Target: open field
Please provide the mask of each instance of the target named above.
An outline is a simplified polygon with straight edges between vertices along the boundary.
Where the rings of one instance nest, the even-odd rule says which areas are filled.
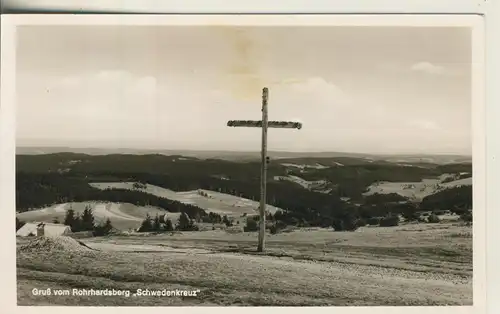
[[[308,181],[301,178],[297,176],[289,175],[287,176],[275,176],[273,180],[278,181],[284,180],[282,181],[288,181],[299,185],[306,189],[308,189],[312,190],[316,188],[319,188],[326,185],[327,181],[326,180]]]
[[[170,233],[159,235],[115,236],[85,239],[84,243],[93,250],[70,250],[48,251],[43,249],[27,251],[19,250],[29,239],[18,238],[17,272],[18,276],[18,305],[25,305],[164,305],[416,305],[472,305],[472,228],[454,224],[416,224],[389,228],[364,227],[355,232],[333,232],[327,229],[304,229],[268,236],[266,253],[255,253],[256,233],[229,234],[223,231]],[[103,288],[126,289],[134,292],[138,289],[171,289],[201,290],[197,297],[165,297],[149,296],[135,297],[33,296],[30,291],[35,287],[39,289]]]
[[[330,166],[327,166],[317,163],[313,165],[301,164],[285,163],[280,164],[286,167],[293,167],[298,168],[303,170],[307,168],[318,169],[325,169],[329,167]],[[335,163],[335,165],[339,166],[343,166],[343,165],[339,163]]]
[[[432,179],[424,179],[419,182],[378,182],[368,187],[368,191],[363,195],[372,195],[376,193],[385,194],[395,193],[412,200],[421,200],[425,197],[440,191],[444,189],[467,185],[472,185],[472,177],[462,179],[444,183],[442,182],[442,178]]]
[[[238,217],[244,214],[252,215],[258,213],[259,202],[251,200],[213,191],[203,190],[202,189],[193,191],[177,192],[149,184],[144,188],[140,189],[136,189],[153,195],[188,204],[195,205],[205,210],[207,213],[212,212],[222,215],[226,215],[234,217]],[[134,190],[134,182],[115,182],[113,183],[91,183],[92,187],[103,189],[111,188],[120,189]],[[274,214],[279,208],[267,204],[266,209],[270,212]],[[209,197],[200,195],[199,191],[206,193]]]

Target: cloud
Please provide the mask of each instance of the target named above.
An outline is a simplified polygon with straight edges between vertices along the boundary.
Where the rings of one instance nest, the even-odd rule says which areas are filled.
[[[420,62],[411,66],[411,70],[417,72],[421,72],[434,75],[441,75],[446,74],[445,68],[444,67],[427,62]]]

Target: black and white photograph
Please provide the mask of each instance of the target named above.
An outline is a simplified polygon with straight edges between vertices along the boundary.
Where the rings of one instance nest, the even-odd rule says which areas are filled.
[[[17,25],[15,37],[15,204],[15,221],[17,306],[473,306],[473,227],[477,213],[473,203],[473,168],[475,108],[474,74],[484,61],[474,56],[474,23],[454,24],[362,23],[292,23],[229,23],[224,17],[196,23],[125,23],[116,16],[107,23],[57,23]]]

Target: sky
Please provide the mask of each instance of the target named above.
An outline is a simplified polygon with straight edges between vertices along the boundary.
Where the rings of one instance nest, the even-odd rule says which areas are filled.
[[[255,151],[260,149],[261,134],[258,128],[230,128],[226,126],[228,120],[261,120],[262,87],[269,87],[269,120],[301,121],[303,129],[269,129],[268,149],[276,151],[317,152],[472,154],[471,133],[471,32],[468,28],[307,26],[293,27],[140,26],[88,26],[20,26],[17,31],[16,118],[17,146],[44,146]]]

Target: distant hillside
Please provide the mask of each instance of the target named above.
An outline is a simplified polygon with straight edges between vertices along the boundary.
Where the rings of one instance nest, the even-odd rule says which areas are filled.
[[[18,211],[27,211],[63,203],[92,201],[126,203],[142,206],[154,206],[169,212],[185,212],[192,216],[207,216],[209,212],[229,213],[234,215],[255,212],[260,195],[260,160],[242,161],[197,158],[192,156],[151,154],[144,155],[128,154],[93,155],[78,153],[57,153],[38,155],[16,155],[16,198]],[[364,204],[370,190],[387,182],[393,185],[389,193],[401,194],[409,201],[415,202],[439,190],[425,192],[419,198],[404,194],[412,190],[404,188],[404,184],[409,184],[439,179],[442,186],[459,184],[453,181],[472,183],[472,163],[433,164],[429,162],[407,163],[370,159],[366,157],[301,157],[295,158],[271,159],[268,169],[267,203],[274,208],[283,210],[290,221],[302,221],[314,226],[328,224],[334,216],[345,210],[352,212]],[[363,209],[365,216],[401,211],[403,208],[387,207],[382,197],[380,203]],[[140,190],[126,185],[132,182],[144,184],[149,188]],[[214,198],[197,195],[198,190],[204,191]],[[467,189],[458,189],[458,194],[469,193]],[[373,193],[386,194],[385,187]],[[461,202],[470,198],[466,195],[460,195]],[[454,204],[452,200],[438,204],[450,204]],[[459,197],[451,192],[450,197]]]
[[[427,179],[417,182],[378,182],[368,187],[368,191],[364,193],[364,195],[383,194],[391,194],[393,193],[398,194],[412,201],[421,201],[426,197],[438,193],[447,189],[464,186],[472,186],[472,177],[469,177],[450,181],[446,181],[444,176],[443,178]]]
[[[155,154],[168,155],[180,155],[188,157],[194,157],[202,159],[215,159],[239,161],[251,161],[260,159],[260,152],[218,151],[175,150],[136,149],[126,148],[107,149],[105,148],[81,148],[59,147],[16,147],[16,154],[23,155],[35,155],[61,153],[67,152],[72,153],[92,155],[126,154],[147,155]],[[271,158],[280,159],[315,158],[323,159],[342,157],[353,158],[361,160],[369,160],[386,161],[394,163],[431,163],[436,164],[459,163],[468,163],[472,162],[472,156],[450,155],[430,155],[416,154],[410,155],[406,154],[396,155],[379,155],[358,153],[340,152],[291,152],[269,151],[268,154]]]

